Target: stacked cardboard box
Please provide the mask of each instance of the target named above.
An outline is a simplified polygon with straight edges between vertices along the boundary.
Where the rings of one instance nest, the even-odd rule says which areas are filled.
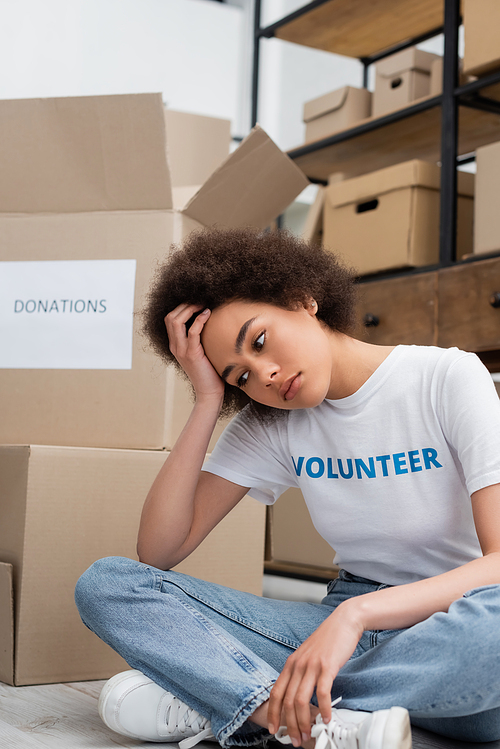
[[[500,189],[500,141],[477,149],[476,154],[476,194],[474,216],[474,252],[479,254],[493,252],[500,250],[500,215],[498,210]]]
[[[438,263],[439,252],[440,166],[419,160],[412,160],[364,175],[328,185],[325,192],[324,229],[323,237],[325,246],[342,254],[348,263],[353,265],[360,274],[374,273],[385,270]],[[461,258],[472,251],[474,174],[458,172],[458,201],[457,256]]]
[[[229,122],[165,111],[159,94],[0,101],[0,262],[0,444],[0,641],[0,679],[17,685],[107,677],[123,667],[123,661],[83,627],[73,604],[73,588],[79,576],[95,559],[114,554],[134,557],[139,512],[148,489],[184,423],[192,405],[186,383],[154,358],[139,334],[138,315],[156,264],[192,230],[208,225],[266,227],[308,183],[304,176],[258,126],[229,157]],[[259,593],[263,560],[264,508],[246,498],[180,568],[199,577]]]
[[[305,141],[307,143],[327,137],[347,128],[352,127],[371,115],[371,92],[365,89],[346,86],[306,102],[303,107],[303,120],[306,126]]]
[[[381,60],[375,67],[376,78],[373,99],[373,115],[379,117],[398,108],[410,105],[414,101],[431,93],[431,76],[432,64],[439,59],[438,55],[426,52],[415,47],[411,47]]]
[[[464,72],[469,75],[480,76],[500,68],[500,42],[498,31],[500,20],[500,5],[497,0],[463,0],[464,42]]]

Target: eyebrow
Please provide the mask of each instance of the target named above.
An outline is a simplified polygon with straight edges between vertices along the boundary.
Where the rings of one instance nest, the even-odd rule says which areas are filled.
[[[256,317],[253,317],[245,322],[240,329],[237,336],[235,344],[235,351],[238,355],[241,353],[244,341],[249,328],[251,324],[255,321]],[[222,379],[226,381],[228,376],[234,369],[236,365],[233,364],[226,366],[221,375]]]

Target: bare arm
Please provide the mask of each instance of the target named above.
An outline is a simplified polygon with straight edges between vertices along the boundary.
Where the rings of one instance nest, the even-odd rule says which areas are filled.
[[[191,379],[196,393],[196,401],[190,418],[151,488],[144,504],[138,536],[137,551],[141,561],[163,569],[170,569],[190,554],[223,517],[242,499],[248,489],[216,476],[201,471],[208,447],[221,407],[224,390],[223,382],[206,357],[200,339],[201,331],[210,314],[207,310],[199,315],[186,334],[186,323],[199,308],[192,305],[181,305],[165,318],[172,352]]]
[[[437,611],[446,612],[453,601],[457,600],[468,590],[485,585],[500,583],[500,483],[475,492],[472,496],[472,505],[477,533],[484,556],[451,571],[417,582],[385,589],[349,599],[341,604],[300,647],[288,660],[272,691],[268,710],[269,730],[273,733],[277,731],[283,711],[290,736],[300,745],[303,741],[301,734],[310,735],[310,701],[315,687],[320,711],[325,721],[330,720],[331,710],[330,705],[332,684],[339,670],[353,653],[363,631],[406,628],[424,620]]]

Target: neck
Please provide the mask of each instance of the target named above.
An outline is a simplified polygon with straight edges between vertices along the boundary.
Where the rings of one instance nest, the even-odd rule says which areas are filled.
[[[391,346],[379,346],[360,341],[342,333],[332,331],[330,341],[332,349],[332,372],[329,389],[326,398],[331,399],[341,399],[352,395],[366,382],[395,347]]]

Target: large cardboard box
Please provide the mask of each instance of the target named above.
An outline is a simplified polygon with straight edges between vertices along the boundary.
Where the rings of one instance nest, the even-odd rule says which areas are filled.
[[[4,101],[0,102],[0,262],[0,413],[0,443],[28,443],[129,448],[171,448],[191,407],[185,385],[148,350],[146,341],[139,336],[140,321],[137,316],[158,262],[166,256],[172,242],[180,242],[190,231],[207,225],[265,227],[309,184],[304,175],[258,126],[199,188],[184,183],[205,174],[210,165],[195,169],[172,188],[168,124],[160,94]]]
[[[373,96],[372,114],[377,117],[399,108],[403,107],[418,99],[430,94],[430,78],[432,62],[440,57],[414,47],[411,47],[381,60],[375,66],[375,90]]]
[[[381,270],[435,264],[439,258],[439,236],[440,168],[434,164],[418,160],[412,160],[365,175],[330,185],[326,188],[324,223],[324,245],[340,254],[362,274],[373,273]],[[458,171],[458,194],[457,250],[459,258],[472,251],[472,236],[474,175]]]
[[[268,560],[280,564],[299,565],[304,568],[304,575],[311,568],[322,568],[334,578],[338,569],[333,563],[335,552],[317,531],[313,524],[301,491],[296,488],[291,488],[283,493],[274,505],[268,507],[267,537],[266,542]]]
[[[166,452],[39,446],[0,446],[0,607],[0,681],[18,685],[107,678],[126,666],[122,659],[82,624],[74,602],[74,587],[80,575],[97,559],[114,555],[136,558],[136,537],[143,502],[154,479],[167,456]],[[212,532],[192,555],[176,568],[189,575],[261,595],[264,548],[265,507],[247,496]]]
[[[477,149],[476,154],[476,187],[474,209],[474,253],[485,253],[500,250],[500,214],[499,207],[500,185],[500,141]]]
[[[463,0],[462,4],[463,10],[464,34],[464,73],[472,75],[482,75],[500,67],[500,40],[498,32],[500,25],[500,3],[496,0]]]
[[[305,143],[325,138],[335,133],[353,126],[360,121],[370,116],[371,112],[371,92],[366,89],[360,89],[350,86],[346,86],[305,103],[303,109],[303,120],[306,125]]]

